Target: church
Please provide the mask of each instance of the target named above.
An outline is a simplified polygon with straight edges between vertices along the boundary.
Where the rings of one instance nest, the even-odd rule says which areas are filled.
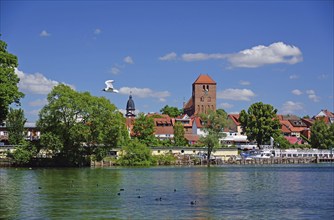
[[[188,115],[189,116],[195,115],[199,115],[202,113],[208,113],[210,110],[215,111],[216,109],[216,82],[208,75],[201,74],[195,81],[192,85],[192,95],[188,102],[184,104],[183,109],[184,107],[184,113]]]

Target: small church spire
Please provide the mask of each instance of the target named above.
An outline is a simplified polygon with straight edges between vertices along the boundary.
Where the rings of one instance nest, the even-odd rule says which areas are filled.
[[[134,102],[132,98],[132,91],[130,91],[129,99],[128,99],[126,107],[126,117],[133,117],[137,116],[135,114],[135,106]]]

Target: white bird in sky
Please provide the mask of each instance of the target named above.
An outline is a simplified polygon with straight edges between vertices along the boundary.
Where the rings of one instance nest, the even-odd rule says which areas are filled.
[[[107,87],[102,90],[106,92],[111,92],[118,93],[119,91],[115,89],[114,88],[112,84],[114,81],[115,80],[109,80],[105,81],[106,86]]]

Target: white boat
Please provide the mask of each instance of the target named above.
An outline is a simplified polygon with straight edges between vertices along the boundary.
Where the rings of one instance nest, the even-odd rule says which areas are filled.
[[[259,150],[261,151],[252,150],[252,151],[245,153],[243,153],[240,155],[247,159],[248,158],[257,159],[261,159],[270,158],[274,157],[273,153],[269,150]]]

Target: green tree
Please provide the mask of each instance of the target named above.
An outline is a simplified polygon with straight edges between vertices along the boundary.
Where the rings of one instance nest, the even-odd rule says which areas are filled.
[[[7,45],[4,41],[0,40],[0,124],[2,124],[6,119],[9,110],[9,106],[13,103],[20,104],[20,99],[24,97],[24,94],[18,90],[18,86],[19,80],[18,76],[15,73],[15,69],[18,65],[18,61],[16,56],[7,52]]]
[[[188,145],[188,141],[187,140],[184,136],[185,132],[184,131],[184,127],[181,122],[176,122],[174,126],[174,144],[177,146],[184,146]]]
[[[210,160],[212,152],[214,148],[218,148],[220,146],[219,139],[223,137],[224,137],[223,129],[227,124],[227,117],[226,113],[219,114],[215,111],[209,111],[209,113],[207,114],[201,114],[201,120],[203,124],[204,132],[205,130],[206,135],[200,138],[200,142],[205,144],[207,146],[207,150],[208,166],[210,166]]]
[[[113,104],[106,99],[92,96],[87,92],[81,93],[75,91],[68,86],[61,84],[54,87],[52,91],[48,94],[48,104],[41,109],[37,125],[41,131],[41,142],[45,148],[50,149],[54,152],[56,157],[60,157],[67,165],[81,165],[87,161],[87,156],[94,154],[98,160],[103,158],[111,148],[126,142],[128,135],[125,125],[125,120]]]
[[[227,116],[228,115],[226,111],[223,109],[217,109],[216,111],[218,115],[226,115]]]
[[[140,142],[138,139],[134,139],[128,146],[123,147],[122,152],[123,150],[123,155],[119,158],[117,162],[119,165],[126,166],[148,166],[152,165],[152,155],[151,151],[145,144]]]
[[[26,141],[22,141],[19,146],[15,148],[15,150],[12,155],[8,155],[13,158],[16,164],[20,165],[24,165],[30,162],[33,157],[37,154],[36,148],[32,145],[31,145]]]
[[[282,149],[287,149],[291,147],[291,145],[289,141],[281,134],[282,135],[277,136],[274,140],[274,146]]]
[[[134,135],[139,141],[147,146],[154,145],[157,141],[154,135],[155,130],[154,129],[154,119],[151,117],[146,116],[142,113],[140,113],[136,119],[134,123],[133,130]]]
[[[8,115],[7,114],[6,126],[9,136],[9,143],[13,145],[18,145],[22,143],[24,141],[25,137],[25,130],[24,126],[27,120],[26,119],[24,116],[24,111],[21,109],[16,109],[10,108]]]
[[[161,110],[160,108],[160,112],[163,114],[166,114],[170,116],[171,117],[176,117],[182,114],[183,112],[183,110],[181,109],[176,108],[178,107],[174,107],[166,105],[167,106],[164,106]]]
[[[275,139],[275,138],[279,136],[280,132],[280,124],[276,114],[278,109],[274,109],[272,105],[266,104],[261,103],[263,102],[259,102],[251,105],[246,113],[245,109],[241,111],[239,120],[241,124],[243,130],[246,134],[249,140],[256,140],[258,148],[259,146],[269,142],[271,136]]]
[[[8,115],[7,114],[6,126],[9,136],[9,143],[13,145],[17,145],[14,152],[13,153],[8,155],[8,156],[13,158],[16,164],[21,165],[28,164],[31,160],[37,153],[36,147],[34,146],[30,143],[25,140],[25,134],[26,132],[24,127],[26,120],[24,116],[24,111],[21,109],[16,109],[10,108]]]
[[[311,128],[311,146],[314,148],[325,149],[329,149],[332,147],[334,147],[334,124],[329,125],[331,126],[326,125],[326,123],[322,120],[320,119],[315,121]]]

